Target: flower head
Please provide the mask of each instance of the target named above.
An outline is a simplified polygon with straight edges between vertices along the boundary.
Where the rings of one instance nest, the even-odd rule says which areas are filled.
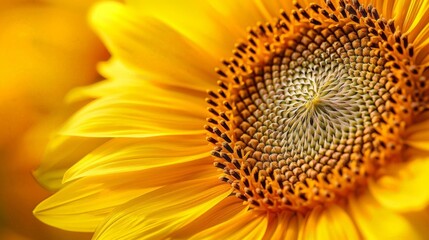
[[[148,238],[243,239],[326,238],[343,239],[403,237],[423,238],[429,234],[421,222],[429,220],[429,192],[424,190],[429,179],[425,173],[429,167],[427,142],[428,66],[426,37],[429,33],[426,16],[427,3],[415,1],[335,1],[328,0],[309,3],[278,1],[237,1],[230,3],[191,2],[183,9],[169,8],[150,17],[148,9],[141,15],[141,5],[133,0],[127,5],[112,3],[100,5],[93,13],[93,23],[114,55],[111,61],[102,67],[101,72],[108,80],[96,85],[78,90],[70,96],[75,99],[90,97],[97,98],[81,110],[66,124],[52,152],[62,151],[68,143],[91,143],[85,151],[72,152],[62,160],[50,160],[58,165],[64,163],[63,170],[53,167],[39,169],[39,175],[43,177],[53,169],[64,175],[61,190],[35,208],[35,214],[44,222],[68,230],[95,231],[95,239],[119,238],[140,239]],[[229,58],[227,53],[231,41],[238,41]],[[58,185],[58,177],[53,177],[51,182]],[[216,66],[217,77],[210,72]],[[185,9],[191,17],[185,17]]]

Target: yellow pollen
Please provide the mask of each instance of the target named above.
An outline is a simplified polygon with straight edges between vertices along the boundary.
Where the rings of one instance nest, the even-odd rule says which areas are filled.
[[[374,7],[361,5],[357,0],[326,1],[326,5],[310,4],[306,9],[297,3],[290,14],[282,10],[280,18],[250,29],[248,33],[247,41],[237,44],[231,59],[222,61],[223,66],[216,70],[220,78],[218,84],[220,88],[215,91],[208,91],[209,117],[205,128],[208,132],[207,139],[213,146],[214,165],[221,170],[221,180],[231,185],[235,195],[256,210],[277,212],[285,210],[306,211],[319,205],[338,202],[352,191],[365,185],[369,176],[376,174],[378,169],[393,161],[399,161],[402,148],[401,136],[414,117],[424,110],[424,102],[428,102],[426,80],[421,74],[423,70],[413,64],[414,48],[396,27],[393,21],[382,18]]]
[[[321,100],[318,94],[316,94],[316,95],[312,97],[310,101],[307,102],[305,106],[306,106],[306,107],[309,111],[313,111],[314,113],[314,108],[316,108],[321,102]]]

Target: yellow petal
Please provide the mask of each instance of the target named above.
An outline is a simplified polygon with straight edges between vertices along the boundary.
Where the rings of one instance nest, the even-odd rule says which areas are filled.
[[[241,11],[222,14],[217,11],[209,1],[185,0],[178,2],[172,2],[168,0],[150,1],[132,0],[125,1],[133,8],[145,15],[153,17],[158,19],[178,32],[185,36],[195,44],[205,49],[212,57],[215,61],[232,55],[231,50],[238,39],[246,37],[245,30],[248,25],[240,27],[232,27],[235,22],[233,18],[240,15],[247,16],[247,14],[243,15]],[[250,20],[248,23],[255,24],[257,20]],[[247,1],[247,5],[252,5],[252,1]],[[230,2],[224,2],[229,5]]]
[[[102,226],[95,233],[94,239],[164,239],[167,235],[191,222],[197,218],[217,204],[230,194],[230,186],[221,183],[217,178],[208,178],[183,182],[169,185],[144,195],[130,202],[115,210]]]
[[[424,239],[424,235],[422,235],[422,230],[417,227],[409,217],[405,216],[383,207],[373,198],[369,192],[367,192],[358,196],[351,196],[349,206],[352,217],[364,239]]]
[[[422,211],[404,213],[402,214],[414,228],[418,233],[422,240],[423,239],[427,239],[427,236],[429,236],[429,230],[428,226],[429,218],[429,209],[426,209]]]
[[[215,206],[193,221],[181,229],[177,231],[172,233],[169,237],[173,239],[187,239],[194,235],[203,229],[207,229],[214,226],[230,220],[232,218],[241,212],[245,207],[242,200],[234,196],[229,196],[220,202]]]
[[[221,23],[228,27],[229,32],[239,33],[240,35],[237,36],[235,41],[245,38],[247,35],[246,29],[249,27],[253,27],[259,22],[268,21],[272,19],[276,15],[270,16],[271,14],[267,12],[262,12],[258,6],[254,1],[236,0],[238,1],[230,1],[224,2],[214,1],[210,1],[218,16],[217,17]],[[259,3],[259,6],[263,6],[264,4]],[[278,12],[274,13],[278,15]],[[279,11],[280,9],[276,10]]]
[[[106,178],[85,178],[72,183],[66,186],[50,197],[39,204],[33,211],[34,215],[41,221],[49,225],[62,229],[70,231],[93,232],[101,221],[116,207],[151,190],[152,189],[143,188],[139,186],[139,181],[134,177],[120,175]]]
[[[203,91],[216,86],[213,79],[217,79],[213,71],[214,67],[218,65],[218,60],[211,57],[202,49],[198,47],[179,33],[159,21],[152,18],[140,16],[138,11],[131,8],[125,8],[122,4],[115,2],[106,2],[97,5],[92,12],[91,17],[92,24],[106,44],[114,57],[118,57],[130,68],[141,75],[144,80],[162,82],[170,85]]]
[[[115,94],[95,100],[75,114],[66,124],[60,132],[65,135],[91,137],[144,137],[170,135],[177,135],[200,134],[205,133],[202,127],[206,111],[203,100],[197,100],[191,101],[192,97],[186,95],[186,93],[171,91],[164,89],[147,86],[146,90],[150,90],[153,92],[145,92],[145,86],[141,85],[139,94],[132,92],[125,94]]]
[[[429,120],[426,120],[419,123],[415,124],[414,124],[409,128],[407,130],[405,140],[404,140],[406,144],[412,147],[417,149],[429,151]]]
[[[264,240],[275,239],[285,239],[282,236],[284,232],[283,226],[288,224],[289,218],[282,219],[286,221],[280,222],[279,218],[281,218],[279,214],[267,214],[267,227],[264,235],[262,239]],[[281,227],[279,226],[282,225]]]
[[[365,4],[371,4],[376,8],[379,13],[379,15],[385,18],[386,19],[392,19],[394,11],[393,10],[395,6],[395,1],[383,1],[379,0],[375,1],[370,0]]]
[[[192,0],[185,0],[178,3],[173,3],[168,0],[151,1],[131,0],[127,0],[130,6],[139,10],[142,14],[157,18],[185,36],[196,44],[207,50],[214,59],[225,58],[231,56],[231,51],[232,47],[237,41],[241,41],[247,37],[246,28],[255,26],[259,22],[271,21],[274,17],[278,17],[280,8],[289,10],[293,8],[293,1],[287,1],[239,0],[223,2],[215,0],[204,1]]]
[[[65,172],[78,161],[94,149],[101,145],[109,139],[102,138],[87,138],[63,136],[55,136],[49,143],[46,149],[46,154],[38,169],[33,174],[40,183],[45,187],[52,190],[58,189],[62,187],[62,180]]]
[[[91,85],[74,89],[68,94],[67,99],[69,102],[73,102],[95,98],[107,97],[112,95],[116,95],[124,93],[124,89],[128,93],[132,93],[138,95],[142,95],[138,99],[157,99],[163,101],[169,99],[178,98],[180,99],[175,99],[174,104],[185,104],[202,108],[201,104],[192,104],[196,102],[200,103],[202,99],[207,96],[206,92],[197,91],[190,89],[173,87],[160,84],[163,81],[161,77],[151,77],[151,82],[148,82],[145,76],[140,75],[131,69],[122,61],[113,57],[108,62],[104,62],[99,65],[99,72],[108,79]],[[158,97],[164,94],[166,95],[163,97]],[[170,97],[166,99],[166,96]]]
[[[429,158],[423,159],[418,159],[414,158],[405,163],[393,165],[384,176],[376,180],[370,182],[369,189],[376,200],[384,207],[392,210],[404,212],[413,211],[420,211],[426,208],[429,204],[429,191],[427,191],[427,185],[429,181]]]
[[[304,224],[300,229],[299,235],[298,239],[317,239],[317,232],[314,230],[317,229],[317,224],[320,217],[323,212],[323,208],[321,207],[316,207],[310,211],[306,216],[304,220]]]
[[[427,65],[429,60],[427,53],[429,49],[429,43],[428,39],[429,35],[429,25],[427,24],[429,20],[429,1],[427,0],[416,1],[410,0],[403,0],[401,1],[395,1],[395,22],[402,32],[408,35],[409,41],[414,44],[415,54],[415,64],[421,65],[419,64]]]
[[[293,212],[284,212],[277,215],[272,221],[268,223],[268,227],[274,228],[274,233],[270,236],[264,236],[264,239],[285,239],[289,240],[298,239],[298,237],[300,230],[303,226],[303,218],[300,214],[296,214]]]
[[[317,225],[317,238],[320,239],[351,239],[349,240],[356,239],[360,239],[359,234],[351,218],[349,213],[342,207],[335,205],[331,205],[325,209],[320,218]]]
[[[127,91],[136,92],[141,91],[144,79],[143,79],[133,71],[126,66],[123,62],[116,58],[112,57],[106,62],[101,62],[98,66],[98,70],[100,74],[107,78],[107,80],[102,81],[95,83],[91,85],[80,87],[73,89],[68,93],[66,100],[70,103],[95,98],[99,98],[112,95],[113,94],[117,94],[123,91],[122,88],[126,88]]]
[[[35,216],[47,224],[63,229],[74,231],[94,231],[98,224],[106,218],[114,208],[139,196],[154,189],[167,185],[173,185],[178,182],[183,182],[192,179],[200,179],[196,181],[205,182],[200,178],[205,178],[210,177],[219,183],[217,179],[218,173],[214,168],[203,160],[189,162],[162,167],[128,173],[115,174],[82,178],[67,185],[59,191],[38,205],[34,211]]]
[[[126,138],[115,138],[102,145],[87,155],[81,160],[73,166],[65,173],[64,178],[65,182],[71,181],[81,177],[90,176],[112,174],[127,172],[137,171],[195,160],[205,158],[209,156],[210,149],[204,139],[204,135],[196,135],[194,136],[172,136],[145,138],[128,139]],[[207,165],[211,165],[211,160],[207,158]]]
[[[416,35],[418,34],[421,29],[420,25],[421,26],[427,25],[427,14],[424,14],[428,11],[429,1],[425,0],[418,1],[408,0],[403,0],[399,1],[395,1],[394,12],[395,22],[400,28],[404,33],[410,34],[411,40],[414,40]]]
[[[263,213],[259,213],[246,209],[227,221],[205,230],[193,236],[191,239],[244,239],[262,239],[265,233],[267,227],[268,219],[267,215]]]
[[[299,239],[360,239],[359,234],[355,225],[354,224],[350,215],[343,207],[335,205],[323,207],[320,206],[313,209],[307,215],[304,221],[306,225],[301,228]]]

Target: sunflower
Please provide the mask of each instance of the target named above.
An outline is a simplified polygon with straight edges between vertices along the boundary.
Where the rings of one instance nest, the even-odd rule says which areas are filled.
[[[38,205],[34,212],[41,221],[65,230],[94,232],[94,239],[399,239],[422,239],[428,237],[427,223],[429,219],[429,192],[426,185],[429,181],[429,134],[428,96],[429,1],[385,1],[331,0],[307,2],[308,1],[231,1],[184,1],[179,6],[166,1],[148,2],[102,3],[92,11],[91,22],[112,53],[112,59],[100,66],[100,72],[107,80],[91,86],[75,90],[70,95],[70,101],[93,99],[66,123],[49,147],[47,159],[35,173],[42,183],[59,191]]]

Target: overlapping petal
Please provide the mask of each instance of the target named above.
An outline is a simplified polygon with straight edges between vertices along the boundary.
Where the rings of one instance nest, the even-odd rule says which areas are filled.
[[[407,130],[406,136],[404,140],[407,145],[409,146],[420,150],[429,151],[429,121],[427,120],[426,120],[419,123],[415,124],[408,129]]]
[[[429,218],[429,214],[426,211],[419,213],[402,214],[386,208],[379,204],[375,198],[367,191],[366,193],[354,196],[350,198],[350,213],[364,239],[424,239],[428,234],[427,226],[420,224],[414,224],[420,221],[428,222]]]
[[[263,239],[280,239],[293,240],[298,238],[300,232],[304,225],[304,218],[301,214],[297,214],[293,212],[284,212],[278,214],[274,216],[270,216],[269,219],[267,231]]]
[[[211,208],[217,204],[230,194],[230,190],[227,185],[221,184],[212,174],[211,178],[200,179],[189,181],[184,181],[169,185],[146,194],[120,207],[109,216],[106,221],[96,232],[94,238],[98,239],[164,239],[168,234],[177,230],[191,222],[203,214],[206,210]]]
[[[146,137],[166,135],[177,135],[200,134],[205,130],[200,129],[204,122],[203,116],[205,111],[204,100],[188,94],[186,92],[174,91],[174,89],[162,88],[149,83],[142,82],[141,84],[120,84],[121,88],[124,93],[118,93],[103,97],[95,100],[83,108],[72,117],[60,132],[61,134],[75,136],[107,138],[114,137]]]
[[[405,163],[391,165],[385,175],[369,183],[369,189],[376,200],[385,208],[401,212],[423,211],[429,204],[429,191],[424,190],[429,182],[429,159],[421,159],[415,158]]]
[[[222,223],[228,221],[233,218],[237,215],[241,213],[243,209],[242,201],[234,196],[228,196],[212,208],[207,210],[199,217],[182,228],[174,232],[169,236],[173,239],[187,239],[199,232],[203,229],[207,229]]]
[[[109,139],[103,138],[87,138],[77,137],[59,136],[55,136],[50,142],[47,148],[45,159],[40,165],[39,167],[33,174],[42,185],[51,190],[58,190],[63,186],[62,182],[64,174],[69,168],[94,149],[106,142]]]
[[[301,239],[360,239],[359,232],[354,223],[347,210],[341,206],[331,205],[332,206],[320,207],[320,206],[315,208],[307,214],[305,221],[305,226],[300,229],[301,231],[299,237]]]
[[[194,136],[174,136],[143,138],[118,138],[110,140],[96,149],[70,168],[64,175],[64,181],[67,182],[81,177],[103,175],[114,174],[137,171],[170,165],[173,165],[201,159],[207,158],[207,166],[212,162],[208,159],[209,153],[209,148],[204,142],[204,135],[196,135]],[[177,142],[178,137],[183,139]]]
[[[191,239],[249,239],[262,239],[265,234],[265,231],[267,227],[268,219],[264,213],[256,213],[245,208],[241,213],[232,218],[227,221],[205,230],[193,236]]]
[[[198,182],[202,184],[206,182],[205,180],[209,175],[218,183],[216,170],[207,163],[206,159],[202,159],[183,163],[148,169],[146,170],[98,176],[91,176],[82,178],[68,184],[55,194],[38,205],[34,211],[35,215],[41,220],[46,223],[64,229],[74,231],[95,231],[96,227],[110,214],[112,210],[131,200],[160,187],[173,185],[178,182],[184,182],[189,180],[196,179],[193,183]]]
[[[98,5],[94,10],[91,19],[92,23],[114,56],[119,58],[127,64],[127,66],[141,75],[143,79],[185,88],[198,90],[203,92],[208,88],[215,86],[215,82],[211,80],[216,78],[213,70],[219,59],[215,59],[206,53],[205,50],[194,44],[188,39],[179,33],[174,29],[153,18],[143,16],[137,11],[131,8],[127,8],[122,4],[115,2],[109,2]]]

